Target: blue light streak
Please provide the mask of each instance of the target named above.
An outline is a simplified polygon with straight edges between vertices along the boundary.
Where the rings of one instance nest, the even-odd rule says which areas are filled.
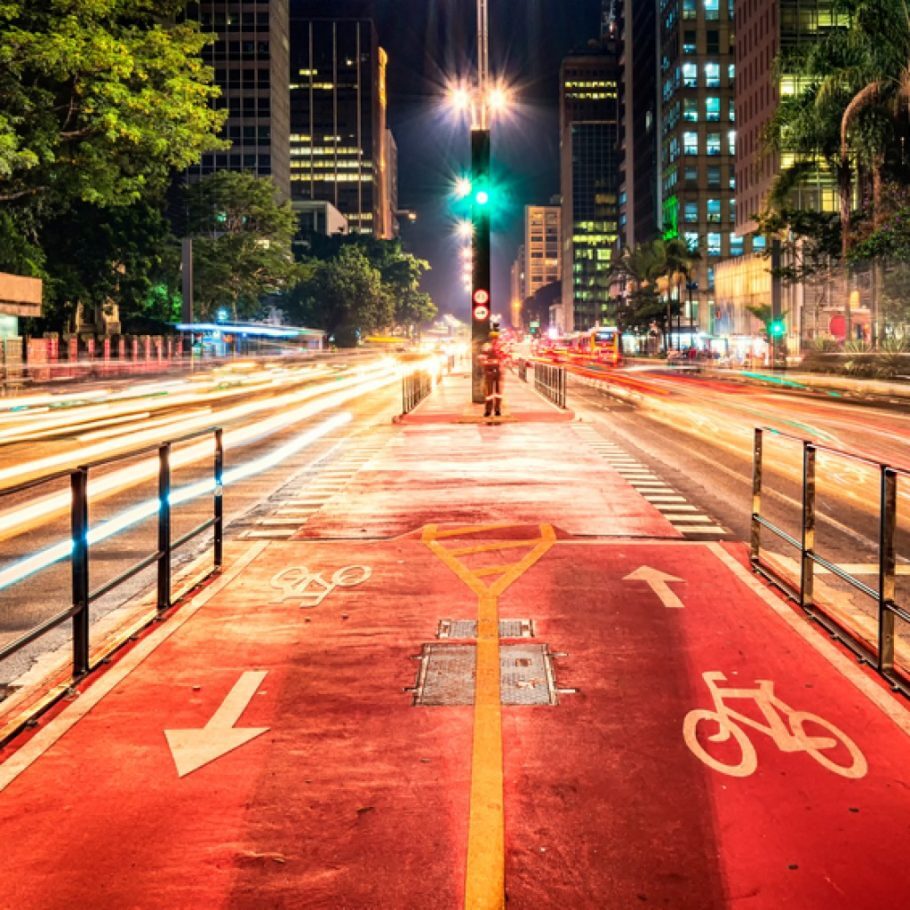
[[[349,423],[353,418],[349,412],[342,412],[331,417],[266,455],[225,471],[223,478],[224,487],[238,482],[277,465],[311,445],[327,434]],[[31,575],[70,556],[74,548],[74,541],[70,539],[52,545],[10,565],[0,571],[0,590],[8,588]],[[130,508],[91,528],[87,535],[88,546],[110,538],[159,512],[162,502],[156,497]],[[215,481],[212,477],[173,490],[168,499],[171,507],[187,502],[214,491]]]

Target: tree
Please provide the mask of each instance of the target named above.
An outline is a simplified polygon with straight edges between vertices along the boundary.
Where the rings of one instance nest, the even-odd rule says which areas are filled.
[[[221,306],[230,307],[233,318],[255,315],[264,297],[283,292],[292,286],[298,273],[291,250],[291,244],[297,224],[290,202],[278,203],[274,182],[247,173],[220,171],[186,188],[188,232],[193,239],[195,316],[210,319]]]
[[[105,207],[128,205],[166,186],[172,172],[197,162],[202,152],[221,146],[216,137],[225,115],[209,106],[218,93],[199,53],[208,40],[193,23],[177,23],[173,17],[185,5],[179,0],[6,0],[0,4],[0,202],[39,205],[51,215],[78,201]]]
[[[296,321],[325,330],[340,347],[355,346],[363,336],[389,327],[393,321],[394,309],[391,297],[383,285],[381,274],[372,264],[359,246],[351,244],[343,246],[336,257],[318,263],[313,275],[294,289],[285,307],[286,312]]]

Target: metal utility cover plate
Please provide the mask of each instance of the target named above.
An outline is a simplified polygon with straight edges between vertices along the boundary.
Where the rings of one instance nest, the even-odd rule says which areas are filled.
[[[415,696],[415,705],[427,706],[466,705],[474,704],[476,649],[475,645],[428,644],[423,647],[420,670]],[[550,654],[545,644],[500,645],[501,699],[502,705],[554,705],[557,701]]]
[[[441,639],[460,640],[476,640],[477,620],[446,620],[440,621],[437,633],[437,637]],[[530,638],[534,637],[533,624],[530,619],[502,619],[499,623],[499,637],[503,639]]]

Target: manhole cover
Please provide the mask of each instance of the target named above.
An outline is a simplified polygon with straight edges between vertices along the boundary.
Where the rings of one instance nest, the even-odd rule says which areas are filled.
[[[437,637],[441,639],[460,640],[472,640],[476,639],[477,620],[441,620],[437,632]],[[529,619],[502,619],[499,623],[499,637],[505,639],[534,638],[533,622]]]
[[[474,698],[476,659],[476,647],[472,645],[442,644],[426,644],[423,648],[414,704],[423,706],[468,705],[473,704]],[[500,650],[501,700],[503,705],[552,705],[557,703],[556,691],[551,656],[545,644],[523,644],[519,645],[501,645]]]

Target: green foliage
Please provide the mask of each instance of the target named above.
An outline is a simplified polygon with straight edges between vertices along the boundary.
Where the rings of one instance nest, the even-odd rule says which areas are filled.
[[[393,321],[394,309],[392,298],[383,283],[380,271],[373,265],[359,245],[349,244],[342,247],[336,256],[326,261],[319,262],[312,278],[299,284],[291,294],[285,309],[295,322],[325,330],[338,346],[347,347],[356,345],[363,336],[387,328]]]
[[[290,248],[296,227],[296,218],[289,202],[278,203],[274,182],[245,173],[220,171],[186,188],[188,230],[193,239],[195,319],[210,318],[222,306],[230,307],[233,318],[253,316],[259,311],[264,297],[285,292],[295,281],[299,273]]]
[[[416,334],[420,326],[431,322],[437,314],[437,308],[430,295],[420,289],[421,280],[430,268],[429,263],[404,250],[400,240],[380,240],[363,236],[315,236],[310,239],[310,269],[318,269],[337,260],[345,250],[353,247],[360,251],[372,268],[378,271],[383,291],[392,302],[392,316],[387,322],[365,330],[362,334],[395,327],[409,336]],[[314,275],[301,280],[300,293],[294,292],[291,310],[301,313],[300,301],[307,298]],[[328,314],[323,313],[312,316],[325,320]],[[307,323],[326,328],[322,323]]]
[[[202,152],[220,146],[216,136],[225,115],[208,107],[218,90],[211,84],[211,71],[204,66],[199,53],[208,40],[194,24],[173,22],[173,15],[184,5],[176,0],[32,0],[0,4],[0,201],[38,200],[55,212],[77,202],[106,207],[129,205],[166,185],[172,172],[195,163]]]

